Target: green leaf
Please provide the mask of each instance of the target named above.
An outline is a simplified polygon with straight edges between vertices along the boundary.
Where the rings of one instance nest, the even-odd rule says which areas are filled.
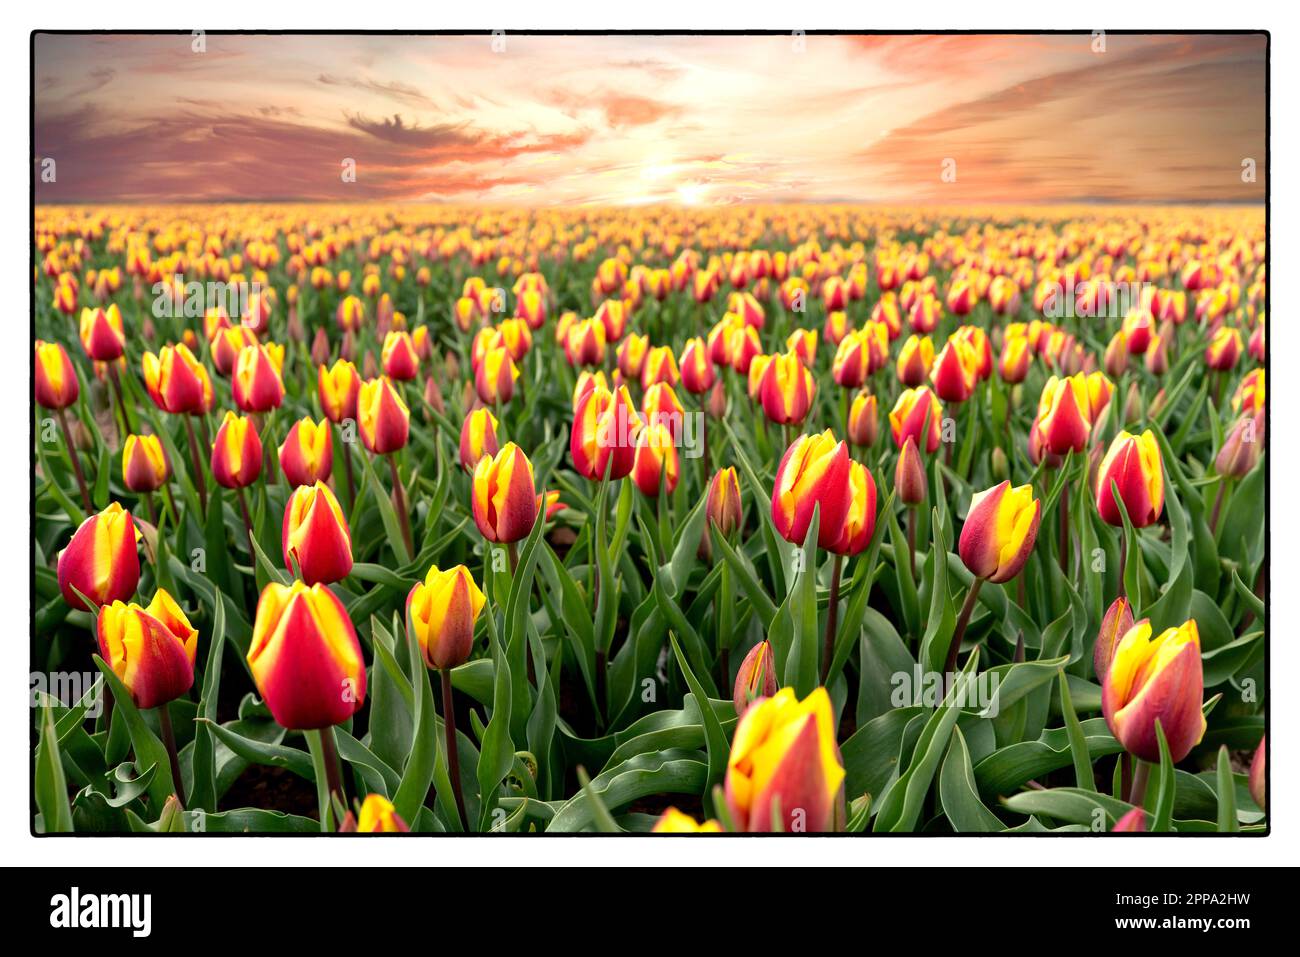
[[[1218,831],[1228,833],[1237,832],[1239,828],[1236,803],[1236,787],[1227,746],[1221,746],[1218,753],[1216,773],[1217,779],[1217,795],[1218,799],[1217,816]]]
[[[803,569],[798,573],[787,600],[787,604],[793,625],[792,642],[785,662],[784,685],[793,687],[801,700],[811,693],[818,683],[818,652],[819,640],[816,589],[817,545],[820,517],[820,505],[815,505],[802,550]]]
[[[710,522],[710,533],[713,546],[732,570],[764,629],[770,628],[777,611],[777,607],[759,581],[754,571],[744,559],[717,530]]]
[[[934,711],[928,719],[915,746],[910,764],[884,795],[873,828],[874,832],[902,832],[914,830],[921,811],[924,798],[948,746],[950,737],[962,710],[956,703],[966,699],[969,686],[977,672],[980,655],[977,647],[949,690],[941,706]]]
[[[406,639],[409,667],[415,691],[414,712],[414,734],[412,750],[402,771],[401,779],[393,799],[394,808],[404,821],[413,822],[424,803],[433,775],[439,740],[437,717],[429,670],[425,665],[418,641],[408,626]]]
[[[369,455],[362,454],[356,457],[362,462],[366,485],[375,500],[387,538],[387,543],[397,558],[399,565],[404,566],[411,562],[412,557],[407,551],[399,520],[388,492],[382,487]]]
[[[215,752],[210,722],[216,721],[225,636],[225,614],[224,603],[218,601],[213,610],[213,621],[197,715],[206,721],[196,721],[193,746],[191,752],[191,786],[188,792],[191,810],[199,809],[211,812],[217,810],[216,770]]]
[[[958,833],[988,833],[999,832],[1005,829],[1002,823],[981,801],[976,787],[968,749],[961,729],[954,726],[949,747],[940,773],[939,784],[940,802],[946,816]]]
[[[709,775],[706,759],[700,752],[670,749],[649,754],[639,755],[611,769],[604,771],[591,781],[590,790],[605,808],[616,810],[639,798],[651,795],[672,794],[698,795]],[[560,806],[547,828],[548,833],[577,833],[594,826],[597,812],[585,790]]]
[[[1095,791],[1096,787],[1091,758],[1084,733],[1072,703],[1066,673],[1060,670],[1057,674],[1059,695],[1061,709],[1069,739],[1077,787],[1083,790]]]
[[[42,833],[70,833],[74,830],[72,812],[51,707],[47,702],[42,708],[40,741],[37,750],[35,768],[35,796],[37,807],[41,815]]]
[[[1159,774],[1155,804],[1152,812],[1153,816],[1152,831],[1162,833],[1172,830],[1172,817],[1175,794],[1175,777],[1173,764],[1164,732],[1157,717],[1156,722],[1156,732],[1160,751]]]
[[[695,704],[700,711],[708,758],[708,773],[705,784],[704,797],[706,815],[712,816],[714,812],[711,807],[713,787],[721,782],[725,776],[730,747],[728,740],[717,717],[708,705],[709,697],[692,671],[675,637],[670,632],[669,639],[678,664],[695,700]]]
[[[276,743],[257,740],[238,733],[228,726],[203,718],[197,718],[197,723],[207,725],[216,739],[241,758],[252,763],[285,769],[308,781],[315,781],[310,755],[298,749]]]
[[[135,755],[135,763],[138,774],[153,764],[158,769],[149,791],[150,804],[159,812],[167,798],[175,793],[175,787],[170,770],[170,760],[165,747],[145,722],[133,702],[130,694],[116,675],[99,655],[93,655],[93,661],[103,675],[114,698],[113,722],[120,720],[125,723]]]

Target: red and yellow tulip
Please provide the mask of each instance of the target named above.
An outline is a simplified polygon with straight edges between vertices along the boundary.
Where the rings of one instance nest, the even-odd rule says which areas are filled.
[[[725,792],[729,813],[739,832],[827,832],[841,829],[845,819],[843,785],[845,773],[836,738],[830,695],[820,687],[800,702],[792,688],[783,688],[771,697],[757,700],[745,711],[736,728],[727,765]]]
[[[410,415],[408,407],[390,380],[384,376],[362,383],[358,397],[358,429],[363,443],[367,450],[374,454],[388,454],[406,446],[409,438]]]
[[[1102,461],[1097,474],[1096,487],[1097,506],[1102,519],[1113,526],[1121,526],[1123,522],[1111,483],[1118,485],[1118,492],[1131,523],[1138,528],[1149,526],[1158,520],[1163,509],[1164,495],[1163,467],[1159,445],[1152,430],[1147,430],[1137,437],[1123,430],[1116,436]]]
[[[511,543],[527,538],[538,517],[537,497],[532,462],[514,443],[508,443],[494,456],[482,455],[474,470],[472,480],[472,513],[479,530],[490,543]]]
[[[1182,761],[1201,740],[1207,726],[1202,710],[1203,676],[1198,629],[1194,620],[1165,630],[1153,638],[1151,623],[1144,619],[1132,626],[1116,645],[1109,667],[1102,679],[1102,710],[1110,730],[1128,752],[1145,761],[1156,762],[1161,760],[1155,725],[1158,719],[1174,763]]]
[[[66,408],[77,400],[79,393],[79,384],[76,372],[66,351],[61,344],[37,340],[35,344],[35,401],[44,408],[55,410]]]
[[[282,548],[285,567],[292,572],[295,568],[307,585],[329,584],[343,579],[351,572],[353,561],[351,536],[347,521],[335,496],[323,482],[318,481],[311,485],[300,485],[290,496],[286,505],[282,526]]]
[[[609,479],[621,479],[631,472],[634,462],[637,436],[642,424],[625,386],[615,392],[596,386],[582,397],[575,412],[570,442],[570,451],[576,470],[586,478],[598,481],[604,478],[607,470]]]
[[[366,671],[355,629],[341,601],[323,584],[308,585],[296,580],[287,586],[272,582],[265,587],[258,602],[247,661],[256,687],[278,724],[290,730],[310,730],[331,727],[344,721],[363,706],[366,689]]]
[[[122,468],[124,485],[131,491],[139,493],[153,492],[165,484],[170,474],[169,464],[163,447],[157,435],[129,435],[123,447]]]
[[[851,493],[849,484],[850,458],[846,444],[836,440],[829,429],[819,435],[800,435],[784,454],[776,472],[771,508],[773,522],[779,534],[790,543],[801,545],[807,535],[814,508],[819,506],[818,545],[829,549],[838,542],[843,530],[843,523],[850,506]]]
[[[132,702],[139,708],[152,708],[164,705],[186,693],[193,685],[197,635],[183,611],[166,590],[160,588],[147,608],[117,600],[99,609],[96,632],[100,655],[131,694]]]
[[[103,511],[87,518],[75,531],[68,545],[57,556],[57,576],[60,589],[67,604],[75,609],[89,610],[77,596],[78,591],[99,606],[128,599],[134,594],[140,578],[140,566],[137,548],[136,529],[132,516],[118,502],[111,502]]]
[[[332,473],[333,459],[333,446],[330,425],[323,418],[318,424],[308,417],[294,422],[278,451],[280,467],[291,486],[311,485],[319,481],[327,481]]]
[[[1035,499],[1032,485],[1013,487],[1005,480],[996,486],[974,495],[959,540],[959,555],[966,566],[976,578],[998,583],[1009,581],[1021,570],[1031,553],[1035,543],[1041,516],[1041,502]]]
[[[487,600],[464,564],[445,571],[431,567],[424,580],[413,587],[407,598],[407,608],[411,627],[417,640],[427,667],[440,670],[453,668],[467,661],[472,651],[475,623]]]
[[[210,465],[216,482],[226,488],[245,488],[257,479],[262,469],[263,448],[255,425],[250,418],[237,416],[228,410],[214,438]]]

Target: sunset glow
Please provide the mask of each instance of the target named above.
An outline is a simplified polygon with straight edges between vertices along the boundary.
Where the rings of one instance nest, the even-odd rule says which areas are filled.
[[[837,200],[855,202],[1263,201],[1265,156],[1264,39],[1263,35],[1109,35],[1102,53],[1089,35],[966,36],[508,36],[497,53],[489,36],[207,35],[205,52],[194,52],[186,35],[39,35],[36,40],[35,153],[58,162],[57,183],[37,183],[40,202],[259,200],[467,201],[505,205],[678,203],[688,205]],[[1258,161],[1256,182],[1241,182],[1244,158]],[[356,182],[342,181],[341,163],[356,160]],[[944,160],[956,161],[956,182],[940,179]]]

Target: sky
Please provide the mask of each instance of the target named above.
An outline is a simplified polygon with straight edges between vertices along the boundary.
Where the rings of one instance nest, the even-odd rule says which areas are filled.
[[[35,40],[34,154],[55,160],[55,182],[37,181],[37,202],[412,201],[506,205],[725,204],[799,201],[904,203],[1075,202],[1258,202],[1264,200],[1266,47],[1263,35],[1105,35],[1103,50],[1092,35],[726,36],[501,36],[205,35],[199,52],[191,35],[40,35]],[[1257,160],[1257,182],[1243,183],[1242,162]],[[343,176],[348,160],[355,163],[355,181]]]

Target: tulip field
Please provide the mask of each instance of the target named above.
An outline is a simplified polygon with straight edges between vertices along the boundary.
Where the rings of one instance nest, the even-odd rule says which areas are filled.
[[[745,833],[948,834],[1265,833],[1267,672],[1266,233],[1262,207],[735,205],[554,208],[291,204],[36,206],[33,272],[32,827],[33,833]]]

